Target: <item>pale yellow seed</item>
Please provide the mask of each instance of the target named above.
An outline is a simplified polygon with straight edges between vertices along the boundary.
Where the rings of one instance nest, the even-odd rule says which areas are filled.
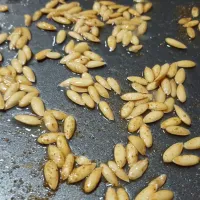
[[[37,27],[43,30],[54,31],[57,29],[54,25],[50,24],[51,23],[43,22],[42,21],[37,23]]]
[[[24,65],[26,64],[26,56],[23,50],[19,50],[18,53],[18,59],[21,64]]]
[[[88,89],[83,87],[73,86],[75,85],[70,85],[70,89],[76,92],[80,93],[84,93],[88,92]]]
[[[102,167],[102,174],[108,183],[112,184],[114,186],[118,186],[119,182],[118,184],[118,180],[116,176],[112,170],[105,164],[103,164],[103,163],[99,166]]]
[[[180,166],[188,166],[186,167],[190,166],[193,166],[197,164],[199,164],[200,159],[199,158],[198,156],[194,155],[182,155],[178,156],[173,159],[173,163],[174,163]]]
[[[177,126],[181,124],[181,121],[179,117],[172,117],[162,122],[160,126],[161,126],[162,129],[165,129],[169,126]]]
[[[141,116],[137,116],[137,117],[131,119],[128,124],[128,130],[130,133],[134,133],[135,132],[140,128],[143,123],[143,118]]]
[[[6,5],[0,5],[0,12],[7,12],[8,10],[8,6]]]
[[[127,101],[140,100],[146,98],[150,98],[151,100],[152,96],[151,94],[133,93],[135,92],[131,93],[126,93],[121,96],[121,99]]]
[[[163,117],[164,113],[161,111],[152,111],[146,115],[143,120],[144,123],[150,123],[155,122],[159,120]]]
[[[128,11],[131,12],[129,13],[135,16],[139,16],[141,15],[137,12],[139,11],[134,10],[136,9],[131,8],[130,7]]]
[[[166,96],[164,92],[161,87],[157,90],[155,97],[155,99],[157,102],[161,102],[161,103],[165,102],[166,98]]]
[[[177,22],[181,25],[183,25],[189,22],[189,20],[190,22],[192,18],[182,18]]]
[[[71,78],[69,83],[72,85],[80,87],[88,87],[89,86],[94,84],[92,83],[94,83],[92,79],[84,78]]]
[[[59,59],[61,56],[61,54],[57,52],[47,52],[46,57],[52,59]]]
[[[148,108],[148,103],[143,103],[136,106],[135,104],[135,109],[134,107],[130,115],[128,115],[127,119],[130,119],[138,116],[143,114],[144,113],[145,113]]]
[[[49,111],[45,111],[43,121],[44,119],[44,123],[48,130],[52,132],[57,132],[58,128],[58,124],[53,114]]]
[[[194,20],[190,21],[183,25],[183,27],[194,27],[198,25],[199,24],[199,20]]]
[[[65,30],[60,30],[57,34],[56,39],[56,43],[59,44],[63,43],[65,41],[67,34]]]
[[[169,99],[168,97],[164,103],[167,107],[167,109],[162,112],[166,113],[169,113],[173,111],[174,106],[175,102],[174,98],[170,97]]]
[[[162,187],[165,183],[167,178],[167,175],[165,174],[161,174],[161,175],[153,179],[148,185],[156,185],[157,190],[158,189]]]
[[[142,85],[146,85],[149,83],[146,81],[147,80],[141,77],[135,76],[130,76],[126,78],[129,80],[129,81],[138,83]]]
[[[170,80],[171,90],[171,95],[172,97],[176,97],[177,93],[177,87],[176,83],[174,79],[172,79]]]
[[[2,94],[0,92],[0,110],[3,110],[5,106],[5,104]]]
[[[85,51],[84,54],[85,56],[94,61],[103,61],[103,58],[99,55],[91,51]]]
[[[182,68],[178,70],[175,76],[175,78],[174,78],[177,84],[181,84],[185,81],[186,75],[185,70]]]
[[[148,2],[144,4],[143,12],[145,13],[149,11],[152,7],[152,3],[150,2]]]
[[[17,34],[13,34],[10,40],[9,47],[10,51],[11,50],[16,48],[16,44],[20,37],[21,32],[20,34],[16,33]]]
[[[50,160],[48,161],[47,161],[44,167],[44,174],[45,180],[50,188],[53,190],[55,190],[57,188],[59,179],[59,174],[57,166],[54,162],[55,161]]]
[[[98,42],[96,43],[100,42],[100,39],[94,35],[90,34],[92,33],[85,32],[81,34],[83,35],[83,37],[88,40],[94,42]]]
[[[109,77],[108,76],[107,81],[110,86],[117,94],[121,94],[121,89],[119,83],[113,78]]]
[[[163,161],[167,163],[168,163],[172,162],[174,158],[180,155],[183,149],[183,143],[176,143],[167,148],[163,154]]]
[[[145,67],[144,72],[144,78],[148,81],[146,82],[150,82],[150,83],[154,81],[154,74],[151,68],[147,67]]]
[[[84,65],[80,63],[72,61],[68,62],[67,61],[66,65],[69,69],[75,73],[81,74],[88,71],[87,67]]]
[[[172,200],[174,196],[173,192],[169,190],[160,190],[158,191],[152,195],[152,200],[163,200],[167,199],[168,200]]]
[[[130,47],[129,46],[129,51],[136,53],[142,49],[143,47],[143,45],[134,45]]]
[[[46,3],[45,8],[52,8],[56,7],[59,2],[58,0],[51,0],[53,1],[48,1],[50,2]]]
[[[176,75],[178,68],[177,62],[175,62],[171,64],[167,73],[167,76],[170,78],[172,78]]]
[[[53,16],[52,18],[54,21],[64,25],[68,25],[71,24],[71,21],[68,19],[64,17],[58,16]]]
[[[88,63],[89,59],[89,58],[85,56],[81,56],[73,61],[80,63],[84,65]]]
[[[191,27],[187,27],[187,32],[188,36],[192,39],[194,39],[196,35],[195,30]]]
[[[138,161],[138,152],[134,145],[130,143],[128,143],[126,147],[126,156],[129,167],[130,167]]]
[[[183,127],[179,126],[170,126],[166,128],[166,131],[171,134],[174,135],[182,136],[186,136],[190,134],[190,131],[187,129]]]
[[[106,192],[105,196],[105,200],[118,200],[117,194],[114,188],[109,187]]]
[[[89,61],[86,65],[86,67],[90,69],[94,68],[98,68],[103,66],[107,63],[100,61]]]
[[[5,105],[5,109],[7,110],[17,105],[18,105],[19,101],[24,97],[26,93],[23,91],[20,91],[16,92],[10,96],[10,98],[6,101]]]
[[[32,17],[30,15],[26,14],[24,16],[24,22],[25,26],[30,26],[32,22]]]
[[[98,92],[100,96],[101,96],[105,98],[109,98],[109,94],[107,90],[101,85],[99,83],[95,83],[94,86]]]
[[[106,118],[110,120],[114,120],[114,116],[112,111],[110,107],[107,102],[103,101],[100,101],[99,104],[99,108],[102,113]]]
[[[149,127],[150,126],[145,125],[147,124],[142,124],[142,125],[139,130],[140,136],[144,142],[146,147],[149,148],[151,147],[153,143],[153,139],[151,131]]]
[[[131,41],[132,44],[135,45],[139,45],[140,42],[138,37],[135,35],[133,35]]]
[[[155,81],[159,82],[157,81],[161,81],[164,77],[165,79],[166,74],[167,75],[169,68],[170,67],[168,63],[165,63],[165,64],[161,66],[161,69],[159,74],[155,80]]]
[[[141,160],[132,165],[129,171],[128,175],[130,180],[135,180],[141,177],[147,169],[148,167],[148,159],[143,159],[145,160]]]
[[[3,96],[4,101],[6,101],[15,93],[19,90],[19,83],[14,83],[10,85],[4,94],[4,98]]]
[[[75,59],[80,58],[81,54],[78,52],[72,52],[74,53],[70,53],[69,55],[63,57],[60,61],[61,64],[66,64],[66,63],[71,61],[75,61]]]
[[[142,34],[146,33],[148,26],[147,28],[147,23],[148,22],[144,21],[138,26],[137,34],[140,35],[144,35]]]
[[[58,149],[61,151],[65,158],[71,151],[71,150],[67,141],[65,137],[65,136],[60,134],[57,138],[56,144]]]
[[[66,51],[64,52],[68,54],[71,53],[73,50],[75,45],[74,40],[70,40],[67,44],[64,49]]]
[[[118,34],[116,36],[116,42],[118,43],[122,42],[122,40],[124,36],[124,34],[128,31],[123,29],[121,30],[120,30]]]
[[[96,81],[100,84],[105,88],[109,90],[111,90],[111,88],[107,81],[102,77],[98,75],[96,76],[95,77]]]
[[[25,35],[22,36],[18,39],[16,43],[16,47],[17,49],[21,49],[27,44],[28,40],[27,36]]]
[[[191,13],[194,18],[199,16],[199,8],[194,6],[192,9]]]
[[[108,37],[107,42],[109,49],[111,52],[115,50],[116,48],[116,40],[115,36],[112,36],[112,35]]]
[[[161,83],[161,86],[163,91],[166,95],[170,95],[171,93],[171,86],[170,82],[168,78],[164,78]]]
[[[33,71],[30,67],[26,66],[24,66],[23,69],[23,73],[26,78],[31,82],[35,82],[36,78],[35,79],[35,75]]]
[[[0,44],[4,43],[7,39],[8,38],[8,34],[6,33],[1,33],[0,36]]]
[[[125,103],[121,109],[120,114],[121,114],[121,118],[125,118],[129,116],[133,110],[134,106],[134,102],[132,101],[127,102],[126,105]]]
[[[64,132],[67,139],[71,139],[74,134],[76,127],[76,121],[74,117],[73,116],[69,116],[65,119],[64,124]]]
[[[180,102],[184,103],[187,99],[186,91],[185,90],[185,86],[184,88],[183,84],[179,84],[177,88],[177,97]]]
[[[90,108],[94,108],[95,107],[95,103],[94,100],[90,97],[91,96],[86,93],[83,93],[81,97],[82,97],[82,99],[86,106]]]
[[[115,144],[114,151],[114,155],[115,161],[117,165],[119,168],[123,168],[125,166],[126,162],[126,151],[124,146],[122,145],[124,144],[117,144],[116,146]]]
[[[120,26],[116,26],[113,28],[112,35],[112,36],[116,37],[119,32],[121,31],[121,27]]]
[[[40,19],[42,16],[42,12],[40,10],[36,10],[38,11],[35,11],[32,17],[32,21],[36,21]]]
[[[190,150],[200,149],[200,137],[195,137],[191,139],[184,143],[184,148]]]
[[[41,98],[39,97],[33,97],[31,101],[31,107],[34,112],[39,116],[43,116],[45,111],[44,103],[43,102]]]
[[[12,59],[11,61],[11,65],[14,67],[17,72],[18,73],[22,73],[22,65],[19,61],[18,59]]]
[[[157,64],[153,66],[155,67],[152,68],[153,74],[154,72],[154,77],[157,78],[159,76],[161,68],[160,65]]]
[[[145,155],[146,153],[146,149],[144,141],[140,138],[141,137],[131,135],[131,136],[128,137],[128,139],[138,151],[141,155]]]
[[[125,189],[123,188],[118,188],[117,190],[117,194],[118,200],[129,200],[129,196]]]
[[[16,81],[20,83],[20,84],[24,84],[30,86],[32,85],[32,81],[31,83],[24,75],[17,75],[16,77]]]
[[[49,111],[53,114],[56,120],[62,120],[67,119],[65,118],[69,116],[65,113],[59,110],[47,110]]]
[[[88,92],[92,99],[98,104],[100,101],[100,97],[98,92],[94,86],[89,86],[88,88]]]
[[[25,107],[29,105],[30,104],[33,97],[37,97],[38,96],[38,92],[30,92],[26,94],[19,102],[19,106],[21,107]]]
[[[89,159],[85,156],[77,156],[75,160],[75,161],[78,165],[82,165],[91,164],[92,163],[90,159]]]
[[[172,38],[166,38],[165,40],[167,44],[168,44],[173,47],[181,49],[185,49],[188,47],[186,45],[179,41]]]
[[[31,50],[29,46],[25,45],[22,50],[23,50],[24,53],[26,57],[26,60],[29,61],[31,59],[32,55],[32,54]]]
[[[89,43],[83,42],[79,42],[81,43],[76,44],[73,50],[77,52],[82,53],[89,50],[90,48],[88,44]]]
[[[34,116],[28,115],[16,115],[14,118],[18,121],[25,124],[33,126],[40,125],[41,124],[41,120]]]
[[[45,49],[41,51],[36,54],[35,55],[35,59],[39,61],[45,59],[46,58],[46,54],[52,50],[50,49]]]
[[[178,105],[174,105],[174,106],[176,113],[178,116],[185,124],[190,125],[191,125],[191,119],[189,115],[180,107]]]
[[[168,108],[166,104],[165,103],[157,102],[149,102],[148,104],[148,108],[151,110],[162,111],[166,110]]]
[[[70,100],[79,105],[84,106],[85,104],[82,99],[80,95],[76,92],[71,90],[67,90],[66,94]]]
[[[25,27],[21,27],[22,33],[22,35],[27,37],[29,41],[30,39],[31,41],[32,36],[30,31],[29,28]]]
[[[58,132],[54,133],[45,133],[39,136],[37,140],[38,143],[43,144],[52,144],[56,142],[58,137],[61,133],[56,133]]]
[[[187,68],[191,68],[196,66],[196,63],[190,60],[180,60],[182,61],[178,61],[177,64],[179,67]]]
[[[41,93],[37,90],[39,89],[34,88],[36,87],[26,85],[24,84],[20,84],[20,90],[27,92],[34,92]]]
[[[131,42],[132,36],[132,34],[133,36],[132,31],[128,31],[126,32],[125,32],[122,39],[122,43],[124,47],[128,46]]]

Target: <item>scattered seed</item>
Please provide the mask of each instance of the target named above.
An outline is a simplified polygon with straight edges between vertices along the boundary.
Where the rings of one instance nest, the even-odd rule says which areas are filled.
[[[18,61],[20,60],[14,59],[11,60],[11,65],[14,67],[17,72],[18,73],[22,73],[22,64]]]
[[[32,22],[32,17],[30,15],[26,14],[24,16],[24,20],[25,26],[30,26]]]
[[[132,52],[136,53],[142,49],[143,47],[143,45],[134,45],[130,47],[129,48],[128,50]]]
[[[84,52],[89,50],[90,48],[88,44],[89,43],[83,42],[79,42],[81,43],[76,44],[73,50],[80,53],[84,53]]]
[[[193,166],[199,163],[199,157],[195,155],[181,155],[176,157],[173,159],[173,161],[174,163],[181,166]]]
[[[191,13],[194,18],[199,16],[199,8],[197,7],[193,7]]]
[[[169,45],[174,47],[177,48],[182,49],[186,49],[187,47],[187,46],[179,41],[172,38],[166,38],[165,40],[168,45],[169,43]]]
[[[177,64],[179,67],[187,68],[191,68],[196,66],[196,63],[190,60],[180,60],[182,61],[178,61]]]
[[[166,131],[171,134],[174,135],[182,136],[186,136],[190,134],[190,131],[187,129],[183,127],[179,126],[170,126],[166,128]]]
[[[33,97],[31,101],[31,107],[34,112],[39,116],[44,116],[45,109],[44,104],[41,98],[39,97]]]
[[[36,80],[35,75],[31,68],[27,66],[24,66],[23,69],[23,73],[26,78],[31,82],[35,82],[35,78]]]
[[[99,83],[95,83],[94,86],[99,94],[101,96],[105,98],[109,98],[109,94],[107,90],[101,85]]]
[[[146,149],[145,144],[141,138],[140,137],[131,135],[131,136],[128,137],[128,139],[138,151],[141,155],[145,155],[146,153]]]
[[[67,34],[65,30],[60,30],[57,34],[56,39],[56,43],[59,44],[63,43],[65,41]]]
[[[57,138],[56,144],[58,149],[61,151],[65,158],[71,151],[71,150],[67,141],[65,137],[65,136],[60,134]]]
[[[71,90],[67,90],[66,94],[70,100],[79,105],[84,106],[85,104],[82,99],[80,95],[76,92]]]
[[[133,110],[134,106],[134,102],[130,101],[123,105],[122,109],[121,107],[121,113],[120,111],[121,115],[121,118],[126,118],[130,115]]]
[[[161,103],[165,102],[166,98],[166,96],[164,92],[161,87],[157,90],[155,97],[156,102],[161,102]]]
[[[173,192],[169,190],[161,190],[159,191],[158,191],[152,195],[152,199],[157,200],[164,200],[165,199],[172,200],[174,196]]]
[[[142,124],[139,130],[140,136],[144,142],[146,147],[149,148],[151,147],[153,143],[153,139],[151,131],[149,127],[150,126],[145,125],[147,124]]]
[[[67,61],[66,65],[69,69],[75,73],[81,74],[88,71],[87,67],[84,65],[80,63],[72,61],[68,62]]]
[[[71,139],[74,134],[76,127],[76,121],[74,117],[73,116],[69,116],[65,119],[64,124],[64,132],[67,139]]]
[[[53,114],[49,111],[45,111],[44,114],[44,118],[43,118],[45,126],[46,126],[49,131],[53,132],[57,132],[58,128],[58,124]]]
[[[54,31],[57,29],[55,26],[46,22],[38,22],[37,25],[37,27],[43,30]]]
[[[127,101],[140,100],[146,98],[150,98],[151,100],[152,96],[151,94],[134,93],[126,93],[122,95],[121,98],[123,100]]]
[[[105,196],[105,200],[117,200],[118,199],[117,194],[114,188],[110,187],[109,187],[106,192]]]
[[[148,104],[147,103],[141,104],[140,104],[136,106],[135,105],[135,109],[134,107],[130,115],[128,115],[127,119],[130,119],[138,116],[143,114],[144,113],[145,113],[148,108]]]
[[[96,107],[95,106],[95,103],[91,97],[89,97],[91,96],[86,93],[83,93],[81,97],[82,97],[82,99],[87,107],[92,108]]]
[[[73,51],[75,45],[74,40],[70,40],[67,45],[66,44],[64,51],[65,49],[65,53],[69,54],[70,53]]]
[[[41,119],[40,121],[37,117],[29,115],[16,115],[14,118],[18,121],[25,124],[33,126],[40,125],[41,123]]]
[[[176,83],[174,79],[172,79],[170,80],[171,90],[171,95],[172,97],[176,97],[177,93],[177,87]]]
[[[45,59],[46,58],[46,54],[52,50],[50,49],[45,49],[41,51],[36,54],[35,55],[35,59],[39,61]]]
[[[112,111],[110,107],[107,102],[104,101],[100,101],[99,104],[99,108],[105,117],[110,120],[114,120],[114,116]]]
[[[183,25],[183,27],[194,27],[198,25],[199,24],[199,20],[194,20],[190,21]]]
[[[59,133],[45,133],[41,135],[40,135],[37,140],[38,143],[43,144],[52,144],[56,142],[59,135]]]
[[[137,116],[137,117],[131,119],[128,124],[128,131],[132,133],[137,131],[141,126],[143,122],[143,118],[141,116]]]
[[[176,113],[178,116],[185,124],[190,125],[191,125],[191,119],[187,113],[180,107],[178,105],[174,105],[174,106]]]
[[[121,144],[117,144],[114,148],[114,155],[115,161],[117,165],[119,168],[123,168],[125,166],[126,162],[126,151],[123,145]]]
[[[191,27],[187,27],[187,32],[188,36],[192,39],[194,39],[196,35],[195,30]]]
[[[182,18],[177,22],[181,25],[183,25],[189,22],[189,20],[190,22],[192,18]]]
[[[184,148],[190,150],[200,149],[200,137],[195,137],[191,139],[184,143]]]
[[[7,40],[8,36],[8,34],[6,33],[1,33],[0,36],[0,44],[2,44]]]
[[[129,76],[127,79],[132,82],[134,82],[138,83],[142,85],[146,85],[149,83],[146,81],[147,80],[141,77],[133,76]]]
[[[4,98],[3,96],[4,101],[6,101],[15,93],[19,90],[19,83],[14,83],[10,85],[4,94]]]
[[[100,101],[100,97],[98,92],[94,86],[89,86],[88,88],[88,92],[92,99],[98,104]]]
[[[38,11],[35,11],[32,17],[32,21],[36,21],[40,19],[42,16],[42,12],[40,10],[36,10]]]
[[[156,185],[157,190],[158,189],[162,187],[165,183],[167,178],[166,174],[161,174],[161,175],[152,180],[148,185]]]
[[[187,98],[185,89],[183,85],[181,84],[179,84],[177,88],[177,96],[179,101],[184,102],[185,102]]]
[[[159,120],[163,117],[164,113],[161,111],[152,111],[146,115],[143,120],[144,123],[151,123]]]
[[[111,52],[115,50],[116,48],[116,44],[117,44],[115,36],[112,35],[108,37],[107,42],[109,49]]]

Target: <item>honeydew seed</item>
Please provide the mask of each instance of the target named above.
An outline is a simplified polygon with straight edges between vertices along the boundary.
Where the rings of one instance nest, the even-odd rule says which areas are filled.
[[[99,104],[99,108],[105,117],[110,120],[114,120],[114,116],[112,111],[109,105],[107,105],[109,104],[104,101],[100,101]]]
[[[200,137],[195,137],[191,139],[184,143],[184,148],[189,150],[200,149]]]
[[[173,163],[174,163],[180,166],[184,166],[188,167],[189,166],[193,166],[199,164],[200,159],[199,158],[198,156],[194,155],[181,155],[179,156],[178,156],[173,159]]]
[[[187,49],[187,46],[181,42],[172,38],[166,38],[165,40],[167,44],[168,44],[173,47],[181,49]]]
[[[191,125],[191,119],[189,115],[180,107],[178,105],[174,105],[174,106],[176,113],[178,116],[185,124],[190,125]]]

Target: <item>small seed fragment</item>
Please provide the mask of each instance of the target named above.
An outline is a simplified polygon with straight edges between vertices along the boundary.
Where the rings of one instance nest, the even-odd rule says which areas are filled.
[[[32,21],[36,21],[40,19],[42,16],[42,12],[40,10],[36,10],[38,11],[35,11],[32,17]]]

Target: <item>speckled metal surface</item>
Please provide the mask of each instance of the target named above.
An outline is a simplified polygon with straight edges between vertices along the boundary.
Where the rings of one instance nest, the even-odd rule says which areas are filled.
[[[111,76],[119,80],[123,92],[131,91],[131,87],[126,79],[127,75],[140,75],[146,65],[151,67],[155,64],[162,64],[166,62],[172,62],[183,59],[192,59],[198,63],[197,67],[187,71],[187,77],[185,84],[188,96],[188,101],[181,106],[192,116],[191,135],[183,138],[170,135],[162,131],[159,127],[159,122],[151,125],[155,145],[146,152],[150,162],[149,168],[142,178],[129,184],[122,182],[119,183],[126,188],[132,200],[140,190],[145,187],[150,180],[162,173],[166,173],[168,177],[167,183],[163,188],[168,188],[174,191],[176,200],[195,200],[200,199],[199,184],[200,186],[200,169],[199,165],[191,168],[182,168],[178,167],[173,164],[164,164],[162,161],[162,154],[167,147],[176,142],[186,141],[191,138],[199,135],[200,129],[199,123],[200,109],[200,94],[199,90],[200,80],[199,60],[200,54],[200,32],[197,31],[197,37],[191,42],[187,37],[184,30],[177,24],[177,20],[181,17],[190,15],[190,9],[192,5],[200,5],[198,0],[189,1],[185,0],[153,0],[153,10],[148,14],[152,17],[147,34],[141,38],[141,42],[145,48],[137,55],[127,53],[126,49],[118,45],[117,50],[111,54],[105,46],[104,41],[111,32],[111,28],[107,27],[101,31],[101,44],[91,44],[92,49],[101,55],[107,63],[106,67],[96,70],[90,70],[91,75]],[[52,192],[43,186],[43,173],[42,168],[47,156],[45,147],[37,144],[36,139],[44,129],[25,127],[13,120],[14,114],[28,112],[30,108],[23,110],[16,108],[0,114],[0,200],[14,199],[19,200],[27,199],[32,200],[39,199],[68,200],[90,200],[103,199],[106,189],[106,185],[103,180],[97,189],[92,194],[88,195],[84,194],[82,190],[82,183],[74,185],[69,185],[65,183],[61,184],[56,192]],[[75,137],[69,142],[74,153],[80,155],[87,155],[89,158],[98,162],[105,162],[113,158],[113,146],[118,142],[126,143],[128,134],[126,128],[128,123],[118,117],[119,110],[123,103],[118,96],[113,93],[108,101],[114,111],[116,118],[115,122],[110,122],[106,120],[100,115],[98,110],[88,110],[78,106],[66,99],[65,94],[57,88],[58,83],[73,75],[70,71],[56,61],[48,60],[39,63],[33,60],[29,64],[33,69],[37,76],[37,84],[47,108],[55,108],[63,110],[75,116],[77,120],[78,125]],[[43,6],[46,1],[38,0],[1,0],[2,5],[4,3],[8,4],[10,12],[5,14],[0,13],[0,22],[1,32],[5,31],[10,32],[14,26],[18,26],[23,25],[23,14],[32,13]],[[45,32],[37,29],[34,23],[31,27],[33,38],[29,45],[35,53],[44,48],[52,48],[52,42],[54,50],[64,53],[62,49],[64,45],[55,45],[53,42],[56,32]],[[183,51],[167,47],[163,41],[166,36],[171,36],[179,39],[188,45],[188,49]],[[16,55],[16,51],[8,51],[7,43],[0,47],[0,51],[4,57],[4,61],[2,65],[8,64],[11,58]],[[91,8],[93,0],[82,0],[81,5],[85,8]],[[132,4],[132,0],[118,0],[118,2],[125,4]],[[199,155],[197,151],[187,152]],[[64,27],[56,25],[59,29]],[[172,116],[172,113],[164,117]]]

